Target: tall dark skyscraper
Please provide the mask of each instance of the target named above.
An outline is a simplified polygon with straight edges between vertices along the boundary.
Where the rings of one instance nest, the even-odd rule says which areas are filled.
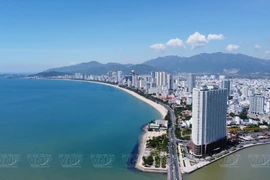
[[[193,96],[192,119],[192,151],[195,156],[202,157],[220,150],[226,146],[226,125],[227,103],[227,89],[219,89],[215,87],[208,88],[207,86],[201,86],[203,87],[193,89]]]

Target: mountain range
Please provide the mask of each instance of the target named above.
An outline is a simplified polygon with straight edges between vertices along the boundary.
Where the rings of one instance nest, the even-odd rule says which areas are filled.
[[[147,61],[141,64],[129,64],[111,63],[103,64],[96,61],[92,61],[85,63],[78,64],[70,66],[50,69],[42,73],[54,72],[65,73],[72,73],[97,74],[105,74],[109,71],[123,71],[124,74],[128,74],[132,70],[139,74],[148,74],[152,71],[166,71],[172,73],[181,73],[185,72],[198,73],[237,73],[241,74],[258,73],[266,73],[270,72],[270,60],[261,59],[249,56],[242,54],[238,54],[224,53],[219,52],[210,54],[204,53],[189,57],[170,56],[160,57],[153,59]]]

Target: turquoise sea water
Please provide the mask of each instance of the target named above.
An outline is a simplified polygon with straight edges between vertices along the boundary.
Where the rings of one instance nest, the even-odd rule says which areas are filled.
[[[142,173],[132,168],[131,161],[126,162],[128,158],[132,160],[136,156],[137,144],[142,133],[141,127],[152,119],[160,118],[160,114],[152,107],[121,90],[112,87],[90,83],[66,81],[14,79],[0,79],[0,180],[7,180],[95,180],[104,179],[117,180],[121,179],[136,180],[148,180],[152,179],[161,180],[166,180],[166,175]]]

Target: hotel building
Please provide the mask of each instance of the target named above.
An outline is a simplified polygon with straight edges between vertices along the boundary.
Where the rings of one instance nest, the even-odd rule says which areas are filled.
[[[227,89],[219,89],[214,86],[210,87],[204,86],[199,87],[201,88],[193,88],[193,96],[192,119],[192,151],[195,156],[202,157],[209,155],[225,148],[227,139],[226,134],[226,125],[227,103]]]

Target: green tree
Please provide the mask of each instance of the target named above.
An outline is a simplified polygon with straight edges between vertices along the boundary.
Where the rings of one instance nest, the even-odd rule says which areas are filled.
[[[246,108],[244,108],[239,115],[240,118],[243,119],[247,119],[248,117],[247,116],[248,112]]]
[[[146,166],[152,166],[154,161],[154,160],[153,156],[149,155],[151,156],[143,157],[143,164]]]
[[[235,117],[235,114],[231,112],[229,115],[232,117]]]

